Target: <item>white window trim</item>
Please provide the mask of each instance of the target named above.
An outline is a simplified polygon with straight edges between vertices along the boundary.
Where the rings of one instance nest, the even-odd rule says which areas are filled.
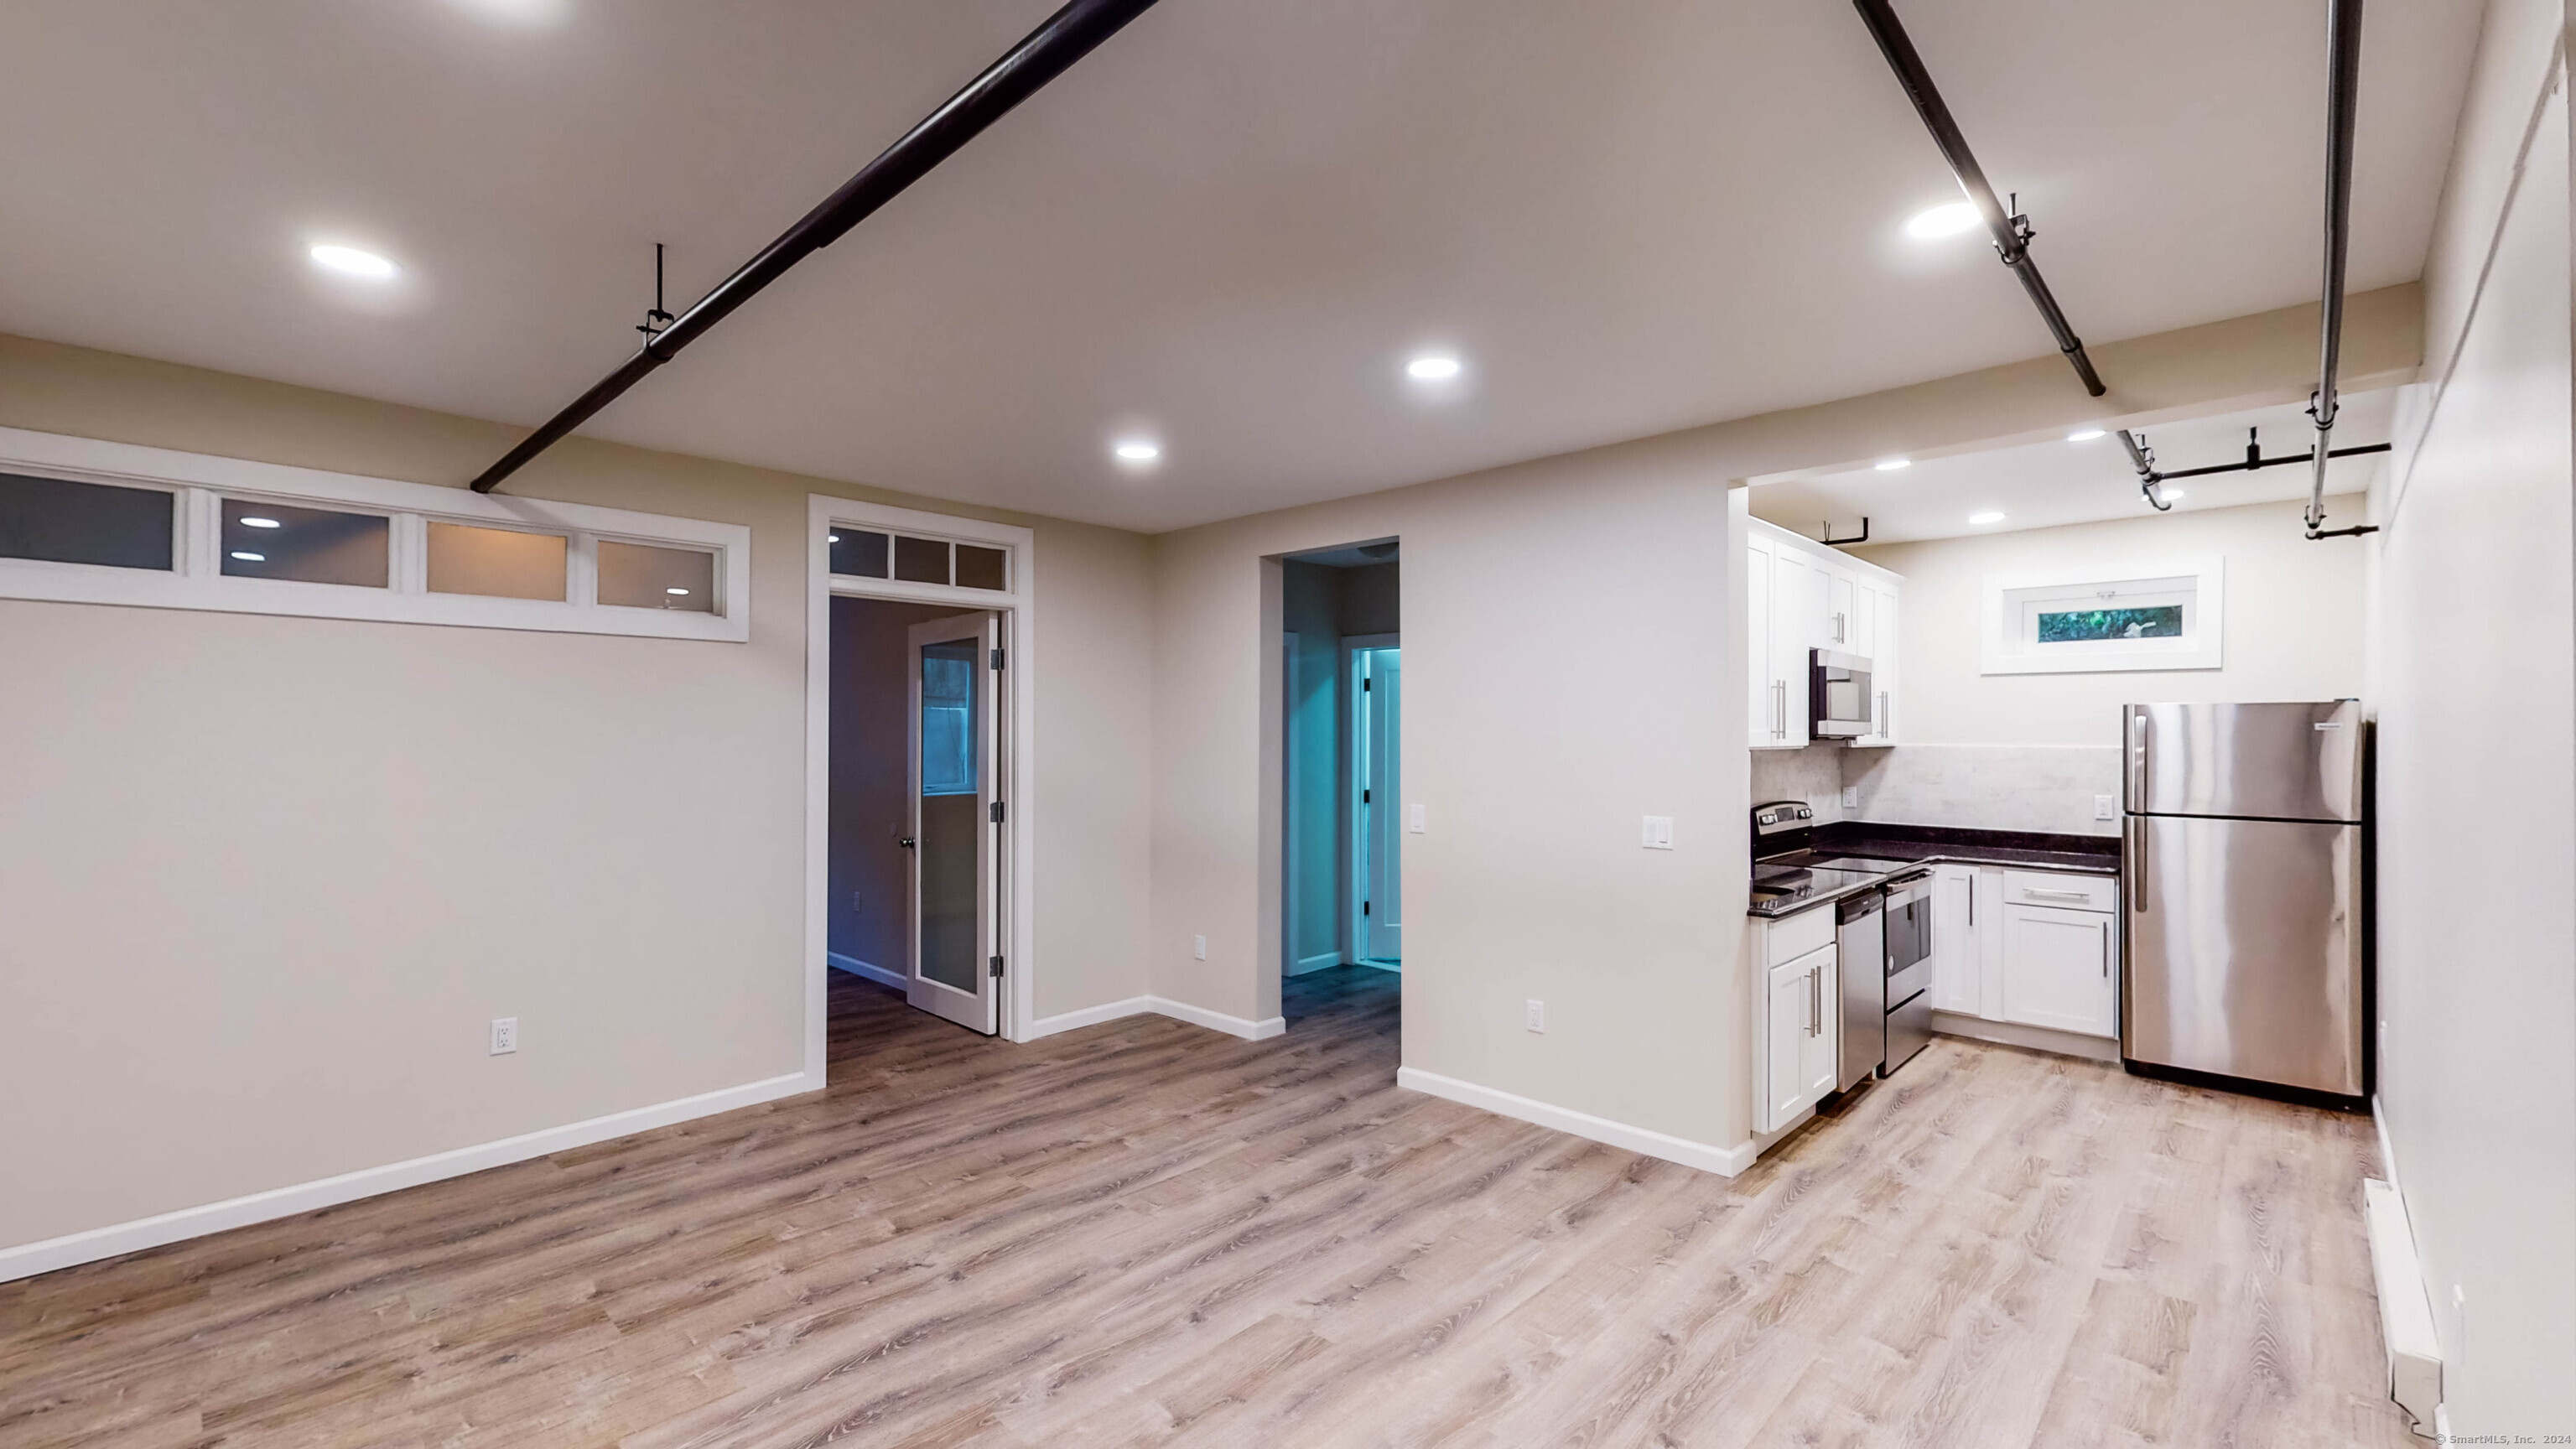
[[[808,495],[806,952],[808,997],[806,1054],[808,1070],[820,1078],[827,1064],[831,599],[836,596],[876,598],[1003,613],[1006,664],[1000,686],[1008,731],[996,796],[1007,803],[1008,851],[1002,937],[1006,960],[999,1026],[1001,1038],[1022,1042],[1037,1036],[1034,861],[1038,805],[1035,740],[1038,639],[1035,533],[1028,528],[821,495]],[[1006,549],[1005,591],[832,574],[828,538],[836,525]]]
[[[1982,583],[1981,672],[1986,675],[2209,670],[2223,668],[2224,560],[2216,555],[2144,561],[2127,564],[1987,576]],[[2148,580],[2192,579],[2187,631],[2179,640],[2089,641],[2079,645],[2033,646],[2021,638],[2011,595],[2031,590],[2118,588]]]
[[[170,572],[24,559],[0,559],[0,598],[556,632],[744,642],[750,637],[750,528],[742,526],[340,473],[0,427],[0,471],[157,489],[176,493],[174,567]],[[386,514],[392,522],[390,586],[378,588],[226,576],[220,572],[220,506],[221,498],[262,499]],[[424,566],[430,520],[568,534],[569,575],[565,602],[428,593]],[[696,613],[602,605],[595,602],[597,545],[601,540],[703,548],[716,554],[717,613]]]

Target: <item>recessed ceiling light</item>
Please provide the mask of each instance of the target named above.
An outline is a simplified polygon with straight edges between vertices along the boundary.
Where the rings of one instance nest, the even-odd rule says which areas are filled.
[[[264,554],[248,551],[232,551],[229,556],[233,560],[248,562],[265,562]]]
[[[690,590],[683,587],[669,587],[665,589],[666,595],[677,597],[689,596]]]
[[[1967,520],[1971,525],[1985,525],[2003,521],[2006,517],[2005,513],[1997,511],[1989,511],[1970,515]]]
[[[350,247],[326,244],[313,246],[309,253],[312,260],[327,269],[349,275],[375,280],[389,280],[398,274],[399,268],[391,261],[379,255]]]
[[[837,534],[828,534],[827,541],[831,543],[837,543],[841,541],[841,536]]]
[[[1983,220],[1974,204],[1963,200],[1933,207],[1918,213],[1907,220],[1903,228],[1909,236],[1919,240],[1939,239],[1967,232],[1979,226]]]
[[[1121,461],[1132,463],[1146,463],[1158,460],[1162,454],[1161,446],[1149,440],[1132,439],[1119,442],[1113,448],[1114,455]]]
[[[274,529],[282,526],[279,520],[263,517],[242,517],[236,521],[244,526],[263,529]]]
[[[2098,428],[2086,428],[2069,433],[2065,440],[2069,442],[2078,443],[2096,440],[2106,436],[2106,430]]]
[[[2169,502],[2179,500],[2187,496],[2184,490],[2159,487],[2159,491],[2162,497]]]
[[[1911,458],[1893,458],[1880,461],[1874,465],[1877,471],[1895,471],[1909,467],[1913,464]]]
[[[1427,355],[1413,358],[1406,366],[1407,375],[1418,381],[1446,381],[1458,377],[1462,371],[1462,364],[1457,357],[1444,355]]]

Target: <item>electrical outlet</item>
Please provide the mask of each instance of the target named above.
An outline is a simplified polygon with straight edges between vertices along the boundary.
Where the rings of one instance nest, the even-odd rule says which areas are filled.
[[[1408,826],[1410,833],[1426,833],[1426,808],[1424,804],[1414,803],[1409,806],[1409,822]]]
[[[2116,810],[2115,797],[2110,794],[2095,794],[2094,799],[2094,819],[2098,821],[2109,821],[2116,818]]]
[[[1840,803],[1846,810],[1859,807],[1859,791],[1857,786],[1846,786],[1841,791]]]
[[[1195,935],[1193,939],[1193,949],[1194,959],[1204,961],[1208,959],[1208,944],[1206,935]]]
[[[515,1053],[518,1049],[518,1022],[515,1017],[493,1018],[490,1027],[490,1040],[489,1053],[495,1056]]]
[[[1645,849],[1673,850],[1673,818],[1667,817],[1645,816],[1643,820],[1642,843]]]
[[[1530,999],[1525,1002],[1525,1024],[1528,1031],[1534,1033],[1545,1033],[1545,1013],[1543,1000]]]

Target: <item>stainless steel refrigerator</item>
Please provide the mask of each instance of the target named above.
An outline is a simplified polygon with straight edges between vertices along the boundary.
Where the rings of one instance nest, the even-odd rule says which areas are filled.
[[[2308,703],[2126,705],[2121,1052],[2131,1062],[2342,1096],[2364,1092],[2362,712],[2357,700]]]

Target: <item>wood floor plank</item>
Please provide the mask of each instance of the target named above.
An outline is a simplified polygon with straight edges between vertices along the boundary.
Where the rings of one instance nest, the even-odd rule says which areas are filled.
[[[1287,1036],[1250,1043],[1149,1016],[1017,1046],[972,1036],[856,979],[836,980],[827,1091],[0,1287],[0,1445],[8,1449],[804,1449],[808,1446],[1595,1446],[2410,1445],[2384,1397],[2358,1189],[2374,1153],[2368,1121],[2125,1076],[2117,1067],[1946,1039],[1731,1182],[1395,1088],[1398,978],[1348,967],[1290,981]]]

